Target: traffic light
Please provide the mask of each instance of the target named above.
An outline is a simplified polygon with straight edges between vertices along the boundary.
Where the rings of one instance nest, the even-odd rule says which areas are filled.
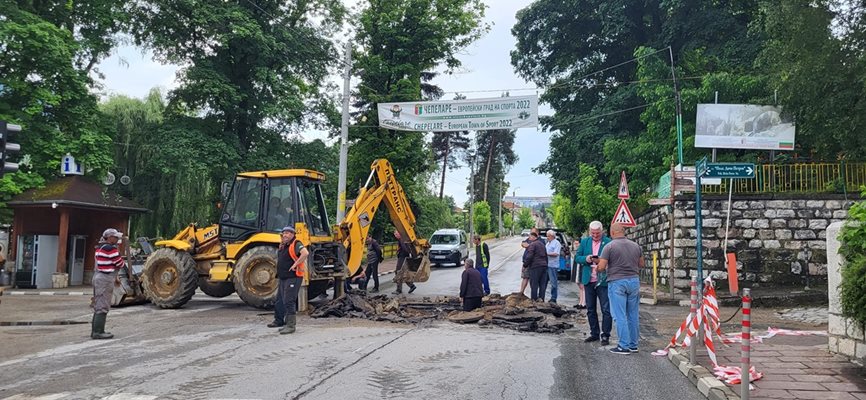
[[[3,168],[0,171],[0,177],[2,177],[5,172],[14,172],[18,171],[19,167],[17,163],[6,161],[10,158],[8,153],[20,151],[21,147],[19,144],[10,142],[10,136],[21,131],[20,125],[10,124],[5,121],[0,121],[0,164]]]

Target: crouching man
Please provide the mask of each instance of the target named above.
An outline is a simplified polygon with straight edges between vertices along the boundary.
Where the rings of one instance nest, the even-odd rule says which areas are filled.
[[[464,272],[463,270],[460,291],[460,297],[462,301],[464,311],[471,311],[481,307],[484,293],[481,275],[479,271],[474,268],[474,260],[467,258],[464,263]]]

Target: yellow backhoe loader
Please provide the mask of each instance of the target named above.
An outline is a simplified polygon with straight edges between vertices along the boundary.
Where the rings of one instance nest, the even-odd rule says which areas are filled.
[[[203,228],[191,224],[171,239],[156,242],[157,250],[147,258],[142,275],[142,285],[148,300],[162,308],[178,308],[186,304],[199,287],[205,294],[215,297],[225,297],[236,291],[245,303],[258,308],[270,308],[275,302],[277,289],[276,263],[281,227],[295,226],[297,237],[310,251],[302,289],[299,298],[299,309],[306,310],[308,299],[321,295],[333,283],[335,298],[343,294],[343,281],[359,270],[366,249],[365,240],[374,216],[383,202],[403,241],[413,244],[404,274],[410,281],[423,282],[429,278],[428,242],[415,234],[415,218],[402,187],[395,178],[393,169],[387,160],[380,159],[373,162],[369,178],[343,221],[333,227],[329,226],[320,184],[326,179],[322,173],[310,170],[298,169],[246,172],[237,175],[224,202],[219,223]]]

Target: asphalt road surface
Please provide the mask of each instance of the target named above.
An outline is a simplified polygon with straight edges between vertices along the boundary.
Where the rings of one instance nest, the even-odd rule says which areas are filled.
[[[523,333],[497,328],[455,324],[443,321],[420,325],[389,324],[353,319],[312,319],[301,316],[297,333],[283,336],[264,326],[273,316],[246,306],[234,296],[216,300],[199,294],[182,310],[160,310],[150,305],[111,310],[107,327],[117,338],[105,341],[89,340],[89,324],[22,326],[0,326],[0,399],[342,399],[572,399],[583,398],[656,399],[701,399],[700,393],[665,358],[651,356],[649,344],[639,353],[626,356],[611,354],[597,343],[584,345],[585,323],[561,335]],[[5,296],[0,304],[0,322],[54,320],[89,322],[88,296]],[[520,250],[518,237],[492,245],[492,291],[506,294],[519,289]],[[423,283],[411,297],[456,294],[461,268],[435,269],[429,282]],[[561,283],[560,303],[575,304],[576,298],[574,283]],[[393,290],[392,282],[382,285],[383,292]],[[653,328],[646,328],[643,334],[653,336]]]

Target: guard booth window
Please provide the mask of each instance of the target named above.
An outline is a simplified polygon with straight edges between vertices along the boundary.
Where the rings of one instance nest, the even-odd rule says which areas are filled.
[[[294,227],[295,221],[295,214],[292,205],[292,182],[293,178],[283,178],[279,179],[272,179],[270,182],[270,190],[267,208],[268,212],[267,219],[266,230],[269,231],[279,232],[283,227],[289,226]]]
[[[319,184],[303,179],[298,179],[298,194],[301,210],[301,218],[306,224],[311,234],[315,236],[326,236],[330,235],[327,216]]]

